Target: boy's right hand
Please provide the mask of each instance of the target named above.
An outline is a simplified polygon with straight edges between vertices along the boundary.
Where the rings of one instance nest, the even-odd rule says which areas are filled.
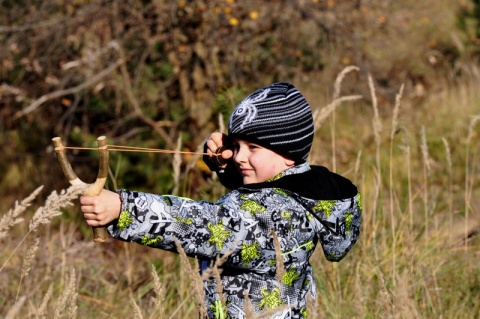
[[[81,196],[80,199],[81,210],[88,225],[94,227],[104,226],[108,224],[114,220],[119,218],[121,207],[121,200],[119,194],[105,189],[103,189],[98,196]]]
[[[209,137],[206,142],[207,149],[207,153],[213,155],[209,155],[208,159],[220,168],[223,169],[227,166],[226,161],[227,160],[233,157],[233,151],[228,148],[228,140],[227,135],[223,134],[219,132],[214,132]],[[222,151],[220,155],[214,155],[219,151],[222,146],[227,148]],[[216,157],[222,157],[221,158]]]

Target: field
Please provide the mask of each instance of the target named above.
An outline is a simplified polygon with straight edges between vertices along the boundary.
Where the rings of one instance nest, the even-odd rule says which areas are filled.
[[[478,139],[477,135],[479,99],[474,83],[466,83],[451,90],[446,90],[419,105],[403,105],[401,87],[393,110],[383,110],[375,98],[375,88],[370,81],[370,105],[352,96],[339,95],[317,113],[317,138],[310,162],[329,166],[354,180],[362,192],[364,214],[361,238],[348,257],[338,264],[328,263],[319,251],[313,260],[318,288],[318,299],[311,304],[311,318],[476,318],[480,313],[480,270],[478,263],[480,248],[478,171]],[[50,194],[45,203],[38,203],[34,198],[43,189],[37,189],[32,195],[19,202],[2,216],[1,288],[2,292],[0,303],[5,318],[61,318],[65,317],[92,318],[185,318],[194,317],[197,312],[190,274],[193,263],[173,254],[111,240],[103,244],[93,244],[87,228],[76,214],[75,190]],[[311,91],[305,94],[311,99],[320,99],[317,92]],[[221,188],[213,179],[211,188]],[[55,217],[63,212],[64,218]]]
[[[360,240],[341,263],[328,263],[319,247],[312,261],[317,287],[317,298],[309,303],[309,318],[480,318],[480,160],[480,74],[478,66],[478,39],[463,26],[465,34],[454,33],[455,19],[451,16],[460,7],[469,19],[474,11],[468,1],[425,2],[413,11],[409,0],[389,4],[372,0],[367,7],[327,1],[285,1],[286,9],[272,1],[257,12],[236,1],[213,1],[208,5],[193,1],[142,1],[120,1],[112,4],[99,1],[42,1],[42,10],[6,1],[0,19],[3,26],[12,21],[26,29],[0,26],[0,38],[5,47],[0,73],[0,145],[2,149],[0,191],[0,318],[198,318],[199,291],[194,259],[111,239],[101,244],[93,243],[91,231],[79,214],[78,189],[69,186],[57,165],[50,139],[61,135],[70,145],[93,147],[96,136],[105,135],[114,143],[180,150],[197,150],[210,130],[222,130],[231,108],[256,86],[277,79],[292,81],[304,94],[314,110],[316,131],[309,163],[324,166],[351,179],[359,187],[363,202],[363,222]],[[177,156],[161,154],[122,154],[111,152],[108,189],[129,188],[213,201],[226,192],[216,178],[207,171],[198,156]],[[79,176],[88,182],[94,179],[97,167],[97,151],[73,152],[68,155]],[[320,21],[314,42],[307,31],[316,20],[307,15],[318,2]],[[304,6],[300,28],[287,18],[301,19],[296,12]],[[47,21],[34,30],[23,21]],[[384,45],[390,37],[406,39],[391,46]],[[67,20],[66,29],[49,27]],[[297,30],[298,34],[289,38],[282,35]],[[271,20],[256,19],[267,15]]]

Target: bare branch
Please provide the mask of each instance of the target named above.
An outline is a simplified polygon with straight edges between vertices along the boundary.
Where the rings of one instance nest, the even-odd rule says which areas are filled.
[[[145,115],[140,106],[132,90],[132,86],[130,76],[127,69],[124,63],[121,67],[121,71],[124,83],[123,87],[129,102],[132,107],[134,112],[143,122],[147,124],[159,134],[164,140],[168,148],[174,148],[175,144],[165,130],[161,127],[152,119]],[[125,55],[120,45],[116,42],[112,40],[111,47],[117,51],[120,56],[121,60],[125,60]]]
[[[90,79],[83,83],[77,86],[67,89],[60,90],[46,94],[41,97],[35,101],[26,108],[18,112],[13,116],[13,120],[17,120],[17,119],[26,115],[32,112],[44,103],[48,101],[65,95],[77,93],[95,84],[102,79],[111,73],[120,66],[124,64],[124,60],[120,59],[115,63],[94,76]]]

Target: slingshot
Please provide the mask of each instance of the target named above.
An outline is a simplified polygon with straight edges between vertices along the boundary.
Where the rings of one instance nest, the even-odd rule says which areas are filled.
[[[71,185],[86,187],[82,195],[91,196],[96,196],[100,193],[104,186],[108,175],[108,162],[109,156],[106,136],[99,136],[97,140],[99,156],[99,167],[97,177],[94,183],[88,184],[79,179],[68,160],[67,156],[64,152],[65,148],[62,143],[62,139],[59,137],[55,137],[52,139],[59,164],[65,176]],[[105,242],[108,237],[108,233],[104,227],[92,227],[94,239],[95,242]]]
[[[218,166],[223,166],[226,162],[221,156],[221,154],[226,148],[223,146],[219,147],[214,154],[198,152],[178,151],[133,147],[113,145],[108,145],[106,136],[99,136],[97,140],[99,156],[99,167],[97,177],[94,183],[90,184],[85,183],[77,176],[68,160],[64,150],[69,149],[73,149],[94,150],[94,148],[80,147],[66,147],[64,146],[60,137],[55,137],[52,139],[59,164],[65,176],[71,185],[84,187],[83,195],[88,196],[95,196],[99,195],[105,184],[108,174],[109,150],[114,151],[135,152],[168,153],[188,154],[207,155],[211,156]],[[92,227],[94,239],[95,242],[105,242],[108,237],[108,233],[104,227]]]

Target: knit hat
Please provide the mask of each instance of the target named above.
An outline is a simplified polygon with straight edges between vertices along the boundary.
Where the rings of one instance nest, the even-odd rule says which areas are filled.
[[[290,83],[282,82],[272,84],[264,88],[255,91],[243,100],[235,109],[231,115],[228,125],[228,134],[230,138],[241,138],[269,149],[285,157],[293,160],[298,164],[306,161],[312,144],[314,132],[313,118],[309,104],[297,88]]]

